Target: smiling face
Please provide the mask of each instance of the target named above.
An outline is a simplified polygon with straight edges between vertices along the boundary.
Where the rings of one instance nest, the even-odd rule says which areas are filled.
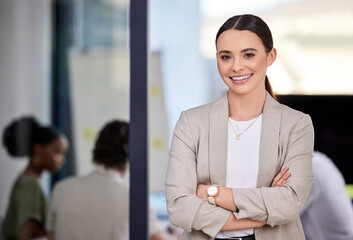
[[[257,96],[265,91],[265,80],[267,68],[269,66],[273,63],[276,57],[276,51],[274,48],[269,52],[267,53],[261,39],[253,32],[246,30],[239,30],[231,29],[223,32],[219,37],[217,41],[217,63],[219,74],[229,89],[229,94],[230,96],[250,95]]]

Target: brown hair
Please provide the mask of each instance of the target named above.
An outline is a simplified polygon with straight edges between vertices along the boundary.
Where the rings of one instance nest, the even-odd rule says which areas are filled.
[[[112,120],[104,125],[104,126],[100,131],[93,150],[93,162],[103,165],[108,168],[116,167],[122,170],[125,170],[129,155],[129,125],[127,122],[116,120]]]
[[[273,48],[273,41],[271,32],[269,28],[265,22],[260,18],[256,16],[249,14],[243,15],[237,15],[230,18],[221,26],[217,33],[216,38],[216,44],[220,35],[225,31],[230,29],[243,30],[247,30],[252,32],[256,34],[261,40],[264,46],[267,53],[269,53]],[[265,88],[274,99],[278,100],[272,89],[271,85],[266,74],[265,83]]]

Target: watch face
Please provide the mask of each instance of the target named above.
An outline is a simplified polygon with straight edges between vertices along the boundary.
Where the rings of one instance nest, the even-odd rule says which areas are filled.
[[[218,190],[216,186],[211,186],[213,187],[209,187],[207,191],[208,195],[211,196],[215,196],[217,194]]]

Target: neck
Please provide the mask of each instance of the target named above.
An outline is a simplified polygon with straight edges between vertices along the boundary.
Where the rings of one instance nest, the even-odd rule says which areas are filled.
[[[250,95],[238,95],[232,94],[228,91],[228,103],[229,117],[235,120],[241,121],[245,121],[250,120],[260,115],[263,111],[263,109],[266,97],[266,91],[263,91],[262,93],[254,95],[248,96]]]
[[[107,167],[104,165],[102,165],[104,168],[118,172],[121,176],[124,176],[126,172],[127,168],[122,169],[117,167]]]
[[[37,168],[32,165],[31,162],[30,162],[24,171],[23,174],[30,175],[31,175],[37,178],[37,179],[41,176],[42,170],[42,169]]]
[[[120,174],[122,176],[124,176],[126,172],[126,170],[124,170],[117,168],[111,168]]]

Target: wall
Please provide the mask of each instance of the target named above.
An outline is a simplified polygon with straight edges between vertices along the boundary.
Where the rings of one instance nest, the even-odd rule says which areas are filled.
[[[0,123],[1,135],[5,125],[7,125],[13,118],[29,114],[34,114],[42,123],[49,123],[50,91],[50,49],[51,1],[45,0],[0,0],[0,7],[0,102]],[[24,159],[12,160],[1,145],[0,150],[0,216],[4,215],[6,210],[10,189],[16,177],[25,166],[27,162]],[[42,178],[42,183],[47,182],[45,175],[44,180]]]

